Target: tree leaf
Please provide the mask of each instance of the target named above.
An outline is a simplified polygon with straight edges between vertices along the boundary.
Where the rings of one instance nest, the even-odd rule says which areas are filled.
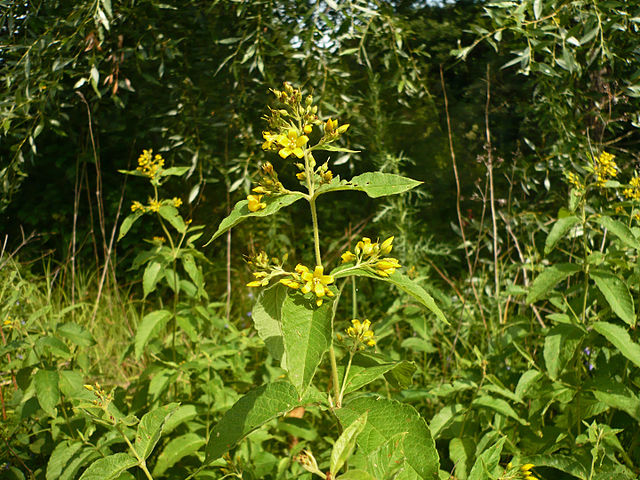
[[[366,424],[368,414],[366,410],[365,412],[347,427],[337,439],[333,446],[330,459],[330,470],[335,476],[340,470],[351,455],[355,447],[357,437],[363,430]]]
[[[547,254],[551,252],[559,240],[577,224],[580,223],[580,219],[573,215],[566,217],[562,218],[556,221],[552,229],[547,237],[545,242],[544,253]]]
[[[614,313],[631,326],[635,326],[637,318],[636,318],[633,298],[627,286],[624,281],[615,275],[609,272],[592,270],[589,275],[594,281],[596,285],[607,301]]]
[[[55,416],[55,406],[60,402],[59,379],[58,372],[53,370],[48,370],[40,369],[35,375],[33,380],[37,398],[40,405],[45,412],[51,416]]]
[[[351,276],[362,276],[372,278],[393,284],[401,290],[414,298],[422,305],[435,314],[438,319],[447,325],[450,325],[446,318],[429,293],[416,282],[398,272],[393,273],[388,277],[383,277],[366,268],[356,267],[347,265],[338,267],[331,272],[335,279]]]
[[[46,480],[54,480],[58,479],[73,457],[82,449],[83,444],[80,442],[69,443],[67,440],[62,442],[58,443],[51,455],[47,464],[46,475]]]
[[[368,412],[367,422],[362,432],[357,438],[357,444],[365,455],[369,455],[393,437],[401,433],[406,433],[402,443],[402,447],[407,462],[411,467],[421,478],[431,480],[437,477],[439,466],[439,459],[435,444],[428,427],[424,420],[412,406],[392,400],[382,399],[377,399],[373,397],[360,397],[350,401],[342,408],[335,411],[336,415],[343,426],[351,424],[365,412]]]
[[[97,460],[88,467],[82,475],[79,480],[115,480],[125,471],[139,463],[134,457],[126,453],[118,453]]]
[[[263,385],[251,391],[237,401],[224,415],[211,432],[206,450],[206,458],[208,463],[218,458],[244,437],[270,420],[282,415],[301,405],[296,389],[290,382],[276,382]]]
[[[142,459],[146,459],[150,455],[161,436],[162,430],[166,421],[178,407],[179,403],[172,403],[167,405],[157,408],[145,414],[141,419],[137,429],[134,447],[137,453]]]
[[[545,338],[544,351],[544,357],[546,366],[550,377],[555,380],[573,357],[578,346],[585,333],[578,327],[568,324],[559,324],[550,329]]]
[[[561,281],[581,270],[581,266],[569,263],[563,263],[561,264],[553,265],[546,268],[531,284],[528,295],[526,299],[527,303],[534,303],[542,298]]]
[[[478,456],[473,466],[469,475],[468,480],[485,480],[488,478],[496,478],[499,473],[500,465],[499,466],[501,452],[507,437],[502,437],[493,445]]]
[[[593,329],[602,335],[620,351],[620,353],[633,362],[636,366],[640,367],[640,345],[632,341],[629,334],[626,329],[620,326],[605,322],[595,322],[593,325]]]
[[[158,456],[155,466],[152,473],[154,477],[159,477],[183,458],[193,454],[199,450],[206,442],[202,436],[191,432],[172,439]]]
[[[217,230],[208,242],[203,246],[206,246],[220,236],[233,227],[237,225],[247,218],[254,217],[263,217],[271,215],[283,208],[294,203],[304,197],[304,194],[300,192],[292,192],[290,193],[274,196],[265,196],[262,201],[267,204],[264,209],[254,212],[248,211],[248,200],[242,200],[237,203],[231,213],[220,224]]]
[[[158,211],[159,215],[170,223],[178,232],[182,234],[186,231],[186,225],[184,221],[180,215],[178,210],[172,205],[161,205]]]
[[[126,235],[132,226],[144,213],[138,209],[137,211],[132,213],[125,218],[122,223],[120,229],[119,233],[118,240],[119,241]]]
[[[622,241],[626,246],[640,250],[640,241],[635,237],[630,229],[623,223],[608,216],[600,216],[595,221]]]
[[[332,328],[333,302],[325,301],[320,307],[316,307],[315,300],[311,300],[296,292],[288,292],[282,305],[281,316],[284,349],[286,360],[283,364],[288,373],[290,379],[301,397],[312,380],[316,370],[332,340]]]
[[[172,317],[172,313],[166,310],[156,310],[144,316],[136,331],[135,344],[135,354],[136,358],[140,357],[146,345],[152,337],[159,333],[166,324],[168,320]]]

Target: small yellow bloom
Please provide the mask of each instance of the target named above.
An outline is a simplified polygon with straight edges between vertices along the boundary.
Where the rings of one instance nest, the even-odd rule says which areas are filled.
[[[165,162],[161,155],[157,154],[153,158],[152,153],[152,149],[147,150],[143,150],[143,152],[138,159],[138,165],[137,170],[141,172],[152,180],[156,178],[161,172],[163,168]]]
[[[305,134],[310,134],[312,131],[312,125],[307,124],[307,125],[304,126],[303,130]]]
[[[380,246],[380,252],[382,255],[386,255],[390,253],[393,247],[392,243],[394,239],[394,236],[391,236],[383,242]]]
[[[251,212],[255,212],[263,209],[266,208],[266,203],[262,202],[263,195],[248,195],[247,198],[248,204],[248,208]]]
[[[306,266],[298,264],[295,269],[297,273],[299,273],[304,284],[301,289],[302,294],[313,292],[317,298],[316,302],[317,306],[322,305],[324,296],[334,297],[334,293],[327,286],[335,281],[332,275],[324,275],[323,266],[317,265],[312,274]]]
[[[165,237],[154,236],[152,240],[153,242],[162,244],[166,242],[166,241]]]
[[[357,319],[353,319],[351,327],[347,328],[346,332],[349,337],[353,338],[357,341],[372,347],[376,345],[376,341],[374,337],[374,333],[371,328],[371,322],[368,320],[361,321]]]
[[[356,259],[356,255],[349,251],[347,251],[341,255],[342,261],[342,263],[347,263],[352,261]]]
[[[265,141],[262,145],[263,150],[269,150],[277,140],[278,136],[278,135],[268,131],[263,131],[262,134]]]
[[[634,201],[640,200],[640,176],[634,176],[629,183],[630,188],[624,189],[623,194],[627,199],[632,200],[636,200]]]
[[[298,136],[298,130],[292,129],[286,134],[280,134],[277,139],[278,144],[282,147],[279,151],[279,155],[283,158],[286,158],[293,153],[296,157],[301,158],[304,156],[304,152],[302,148],[308,141],[308,137],[305,135]]]
[[[183,204],[182,200],[180,198],[176,197],[175,196],[172,200],[174,207],[178,208],[179,207]]]
[[[254,281],[247,283],[246,287],[258,287],[262,286],[262,281]]]
[[[377,262],[374,267],[377,274],[383,277],[387,277],[395,272],[396,269],[401,267],[397,259],[389,257],[381,259]]]
[[[327,134],[330,134],[334,132],[338,125],[338,123],[337,119],[333,121],[330,117],[325,124],[324,129]]]
[[[134,201],[131,206],[131,211],[134,212],[138,210],[142,211],[144,213],[146,210],[145,206],[140,202],[138,201]]]
[[[614,161],[615,156],[606,152],[602,152],[598,158],[595,161],[594,174],[595,172],[596,179],[598,186],[604,186],[609,178],[616,177],[618,172],[616,163]]]
[[[297,282],[288,278],[285,278],[280,280],[280,282],[284,285],[293,289],[298,289],[300,286],[301,285]]]
[[[358,256],[361,253],[366,256],[372,256],[378,253],[379,247],[377,243],[372,243],[370,238],[363,237],[362,241],[358,242],[355,248],[355,252]]]
[[[158,212],[161,206],[161,203],[158,201],[154,200],[150,200],[148,207],[147,205],[147,210],[154,212]]]

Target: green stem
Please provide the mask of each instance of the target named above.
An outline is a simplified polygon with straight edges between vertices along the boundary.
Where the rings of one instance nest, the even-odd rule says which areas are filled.
[[[139,456],[137,451],[131,443],[126,435],[122,430],[120,426],[116,424],[115,427],[124,439],[138,461],[138,464],[145,474],[149,480],[153,480],[152,474],[148,471],[145,460]]]
[[[358,318],[357,315],[357,291],[356,280],[356,276],[351,276],[352,282],[352,319],[354,319]]]
[[[352,360],[355,354],[354,350],[351,350],[349,354],[349,360],[346,368],[345,371],[343,380],[342,385],[340,389],[338,400],[336,405],[339,409],[341,407],[342,401],[346,387],[347,380],[350,369],[352,364]]]

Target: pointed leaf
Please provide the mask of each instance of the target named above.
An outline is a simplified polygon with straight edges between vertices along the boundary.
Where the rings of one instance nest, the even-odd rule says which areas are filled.
[[[348,402],[343,408],[334,411],[342,425],[349,425],[364,413],[368,412],[367,422],[362,432],[357,439],[357,444],[365,455],[369,455],[395,436],[401,433],[406,433],[402,445],[406,461],[421,478],[431,480],[437,477],[439,466],[439,459],[435,444],[428,427],[424,420],[412,406],[392,400],[378,399],[371,397],[360,397]]]
[[[276,361],[283,362],[284,346],[281,320],[282,316],[282,306],[287,294],[287,287],[281,284],[280,283],[261,291],[252,310],[252,318],[259,336],[264,342],[269,352]]]
[[[180,233],[184,233],[186,230],[186,225],[184,221],[180,215],[178,210],[174,206],[170,205],[161,205],[158,212],[160,216],[166,220]]]
[[[276,382],[263,385],[251,391],[237,401],[212,430],[206,450],[206,457],[208,462],[215,460],[231,448],[244,437],[267,422],[290,411],[294,408],[301,405],[295,387],[287,382]]]
[[[59,379],[58,372],[53,370],[44,370],[40,369],[35,375],[33,380],[37,398],[39,403],[43,410],[52,416],[55,416],[55,406],[60,402]]]
[[[503,446],[506,440],[506,436],[500,439],[492,446],[480,454],[471,470],[468,480],[485,480],[488,478],[497,478],[498,472],[500,469],[499,461]]]
[[[564,263],[547,267],[531,284],[528,295],[526,299],[527,303],[533,303],[541,299],[561,281],[581,270],[581,266],[574,264]]]
[[[143,297],[146,298],[155,288],[156,284],[160,277],[162,266],[159,262],[151,261],[147,265],[143,274]]]
[[[161,435],[165,422],[173,413],[178,407],[179,403],[173,403],[157,408],[145,414],[141,419],[137,429],[134,447],[137,453],[142,459],[146,459],[150,455],[158,441]]]
[[[161,171],[161,177],[170,176],[181,176],[188,172],[192,167],[188,166],[184,166],[180,167],[172,167],[165,169]]]
[[[573,215],[562,218],[556,221],[545,242],[544,253],[547,254],[551,252],[559,240],[567,234],[576,224],[580,223],[580,219]]]
[[[156,464],[153,470],[153,476],[162,476],[166,471],[177,463],[183,458],[197,452],[206,442],[202,436],[195,433],[188,433],[172,439],[158,456]]]
[[[602,335],[611,343],[627,358],[640,368],[640,347],[637,343],[633,342],[627,330],[620,326],[605,322],[595,322],[593,325],[593,329]]]
[[[472,406],[487,408],[496,412],[506,417],[509,417],[517,421],[523,425],[527,425],[529,423],[522,419],[515,411],[508,402],[502,399],[495,398],[487,395],[483,395],[472,401]]]
[[[634,236],[632,232],[624,223],[607,216],[601,216],[595,220],[599,224],[622,241],[627,246],[631,248],[640,249],[640,241]]]
[[[248,211],[248,200],[243,200],[237,203],[231,213],[220,224],[217,230],[205,246],[207,245],[233,227],[237,225],[247,218],[254,217],[263,217],[271,215],[283,208],[294,203],[304,197],[304,194],[300,192],[293,192],[276,196],[265,196],[262,201],[267,204],[264,209],[254,212]]]
[[[344,430],[334,444],[332,449],[330,461],[330,470],[334,475],[338,473],[355,449],[356,441],[357,437],[363,430],[366,424],[368,414],[366,411],[347,427]]]
[[[528,456],[521,458],[521,464],[530,463],[536,466],[553,468],[569,474],[582,480],[586,480],[589,476],[589,472],[587,467],[584,466],[576,456],[572,456],[562,455],[555,452],[553,454]]]
[[[118,453],[100,459],[91,464],[85,471],[80,478],[80,480],[115,480],[125,471],[134,466],[138,463],[134,457],[126,453]]]
[[[127,216],[123,221],[121,225],[118,240],[119,241],[126,235],[132,226],[144,213],[138,209],[137,211]]]
[[[350,393],[374,381],[384,375],[397,369],[402,380],[405,380],[405,372],[411,371],[411,377],[416,368],[414,364],[406,361],[398,362],[394,362],[386,361],[373,355],[359,353],[354,356],[345,387],[345,394]],[[343,381],[346,364],[348,360],[348,356],[344,358],[344,363],[338,367],[338,372],[341,386]],[[398,381],[397,376],[394,380]]]
[[[58,335],[67,338],[78,346],[87,347],[94,345],[96,343],[90,332],[85,327],[75,323],[69,322],[61,325],[57,328],[56,333]]]
[[[578,346],[585,333],[579,328],[569,324],[560,324],[553,327],[545,337],[544,352],[545,363],[550,377],[555,380],[573,357]]]
[[[159,333],[166,324],[168,320],[172,317],[172,313],[166,310],[157,310],[145,315],[138,326],[135,339],[135,354],[136,358],[140,357],[146,345],[152,337]]]
[[[590,275],[597,287],[604,296],[614,313],[631,326],[635,326],[637,318],[636,318],[633,298],[625,282],[615,275],[609,272],[603,271],[591,271]]]
[[[58,443],[58,444],[52,453],[47,464],[46,475],[46,480],[54,480],[58,479],[73,457],[81,450],[83,446],[81,442],[70,443],[66,441]]]
[[[372,198],[403,193],[414,188],[422,183],[418,181],[405,177],[399,175],[379,172],[368,172],[352,178],[350,181],[341,180],[337,177],[331,182],[318,188],[317,195],[337,191],[362,191]]]

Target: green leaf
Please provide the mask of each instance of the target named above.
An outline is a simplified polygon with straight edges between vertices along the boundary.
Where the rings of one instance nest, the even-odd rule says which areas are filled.
[[[367,456],[368,470],[378,479],[416,480],[420,478],[417,473],[407,462],[403,449],[404,439],[407,433],[403,432],[393,436],[378,448]]]
[[[35,344],[38,350],[44,352],[48,352],[54,356],[61,357],[67,359],[71,357],[71,353],[68,346],[58,338],[50,336],[43,336],[38,338]]]
[[[81,442],[69,443],[67,440],[62,442],[58,443],[51,455],[47,464],[46,475],[46,480],[57,480],[70,462],[73,457],[82,449],[83,445]]]
[[[527,425],[529,423],[522,419],[515,411],[507,401],[486,395],[482,395],[472,402],[472,406],[476,407],[487,408],[504,416],[509,417],[517,421],[523,425]]]
[[[358,436],[363,430],[366,424],[368,414],[366,411],[347,427],[342,433],[336,441],[333,446],[330,459],[330,470],[335,476],[340,470],[352,454],[356,444],[356,440]]]
[[[386,361],[379,357],[371,354],[357,353],[354,357],[350,368],[345,387],[345,394],[355,391],[377,379],[388,372],[398,369],[398,375],[393,379],[398,383],[402,382],[406,387],[407,374],[410,372],[409,377],[412,377],[416,368],[414,364],[408,361],[396,362]],[[341,386],[342,384],[348,360],[348,356],[345,356],[343,364],[338,367],[338,372]],[[409,378],[409,385],[412,378]]]
[[[332,340],[332,328],[331,323],[333,312],[333,303],[326,301],[318,308],[315,304],[315,300],[309,300],[298,292],[288,293],[282,305],[281,314],[281,320],[285,358],[283,365],[287,372],[291,381],[302,397],[311,382],[316,370]]]
[[[542,298],[561,281],[581,270],[579,265],[567,263],[548,266],[532,283],[529,290],[529,293],[526,299],[526,303],[534,303]]]
[[[141,419],[137,429],[134,447],[137,453],[142,459],[146,459],[150,455],[158,441],[161,435],[165,422],[173,413],[178,407],[179,403],[173,403],[157,408],[145,414]]]
[[[91,464],[82,475],[79,480],[115,480],[125,471],[138,464],[138,461],[133,457],[126,453],[118,453],[100,459]]]
[[[407,462],[411,467],[421,478],[431,480],[437,477],[439,466],[439,459],[432,436],[424,420],[412,406],[392,400],[378,399],[371,397],[360,397],[350,401],[342,408],[335,411],[336,415],[343,426],[351,424],[364,413],[368,412],[367,422],[362,432],[357,439],[357,444],[364,454],[368,455],[375,451],[393,437],[401,433],[406,433],[402,443],[402,447]]]
[[[78,346],[87,347],[94,345],[96,343],[90,332],[84,327],[75,323],[70,322],[61,325],[57,328],[56,333],[58,335],[67,338]]]
[[[535,20],[536,19],[537,21],[540,17],[542,13],[543,5],[543,1],[541,0],[534,0],[533,7]]]
[[[363,470],[352,469],[336,478],[339,480],[375,480],[377,479],[367,472]]]
[[[284,350],[283,335],[281,326],[282,310],[282,306],[287,294],[287,287],[281,284],[276,284],[261,291],[252,310],[252,319],[256,328],[259,337],[264,341],[267,348],[272,357],[279,362],[284,362]]]
[[[476,443],[472,438],[452,438],[449,444],[449,455],[455,466],[455,477],[461,480],[466,480],[469,472],[470,460],[475,457]]]
[[[545,363],[550,377],[555,380],[573,357],[578,346],[585,333],[579,328],[569,324],[560,324],[553,327],[545,337],[544,352]]]
[[[447,325],[450,325],[443,313],[436,304],[433,298],[428,292],[416,282],[398,272],[393,273],[388,277],[382,277],[365,268],[350,266],[339,266],[330,273],[337,279],[352,276],[362,276],[372,278],[392,284],[415,299],[422,305],[435,314],[438,319]]]
[[[629,334],[626,329],[620,326],[605,322],[595,322],[593,325],[593,329],[602,335],[620,351],[620,353],[633,362],[636,366],[640,367],[640,345],[632,341]]]
[[[317,190],[317,195],[337,191],[361,191],[373,198],[403,193],[414,188],[422,183],[418,181],[405,177],[399,175],[379,172],[368,172],[352,178],[351,181],[346,181],[336,178],[328,184],[320,186]]]
[[[57,371],[51,370],[46,370],[40,369],[35,375],[33,380],[37,398],[40,405],[45,412],[51,416],[55,416],[55,406],[60,402],[59,379]]]
[[[144,316],[136,331],[135,343],[135,354],[136,358],[140,357],[146,345],[152,337],[159,333],[166,324],[168,320],[172,317],[172,313],[166,310],[156,310]]]
[[[200,289],[204,288],[204,283],[203,276],[201,271],[198,267],[192,254],[186,254],[182,256],[182,262],[184,269],[187,273],[197,288]]]
[[[506,436],[497,441],[494,445],[481,453],[476,460],[471,470],[468,480],[485,480],[489,478],[495,478],[499,475],[500,465],[499,466],[501,451],[506,440]]]
[[[181,176],[188,172],[189,171],[191,167],[189,166],[183,166],[181,167],[172,167],[162,170],[161,173],[160,177],[173,176]]]
[[[204,438],[195,433],[187,433],[178,437],[172,439],[158,456],[156,464],[153,470],[153,476],[162,476],[167,470],[173,466],[183,458],[193,454],[199,450],[206,442]]]
[[[147,265],[143,274],[143,297],[146,298],[155,288],[156,284],[160,277],[162,266],[159,262],[155,261],[150,261]]]
[[[181,234],[185,232],[187,227],[179,213],[179,211],[172,205],[161,205],[158,211],[159,215],[166,220]]]
[[[628,388],[621,384],[615,383],[606,377],[605,381],[595,382],[593,392],[594,396],[609,407],[624,411],[637,421],[640,421],[640,399]]]
[[[637,318],[636,318],[633,298],[625,282],[615,275],[609,272],[591,270],[590,275],[596,285],[607,301],[614,313],[631,326],[635,326]]]
[[[608,216],[600,216],[595,221],[622,241],[626,246],[640,250],[640,241],[638,241],[630,229],[623,223]]]
[[[334,151],[339,152],[354,153],[358,153],[360,152],[356,150],[352,150],[344,147],[340,147],[336,145],[330,144],[323,144],[318,146],[314,146],[311,150],[315,150]]]
[[[251,391],[237,401],[223,416],[211,432],[206,450],[207,463],[216,459],[231,448],[244,437],[267,422],[292,410],[301,405],[295,386],[287,382],[276,382],[263,385]]]
[[[123,221],[121,225],[118,240],[119,241],[126,235],[132,226],[140,217],[144,215],[143,211],[138,210],[127,216]]]
[[[552,229],[547,237],[545,242],[544,253],[547,254],[551,252],[559,240],[567,234],[576,224],[580,223],[580,219],[575,216],[569,216],[560,219],[556,221]]]
[[[300,192],[293,192],[275,196],[265,196],[262,201],[267,204],[264,209],[254,212],[249,211],[248,206],[248,200],[243,200],[238,202],[230,214],[220,224],[217,230],[211,238],[205,245],[206,246],[220,236],[233,227],[237,225],[247,218],[254,217],[263,217],[271,215],[283,208],[294,203],[304,197],[304,194]]]
[[[576,457],[570,457],[556,453],[546,455],[534,455],[521,458],[520,463],[530,463],[536,466],[553,468],[569,474],[582,480],[586,480],[589,476],[589,471],[588,467],[580,463]]]

